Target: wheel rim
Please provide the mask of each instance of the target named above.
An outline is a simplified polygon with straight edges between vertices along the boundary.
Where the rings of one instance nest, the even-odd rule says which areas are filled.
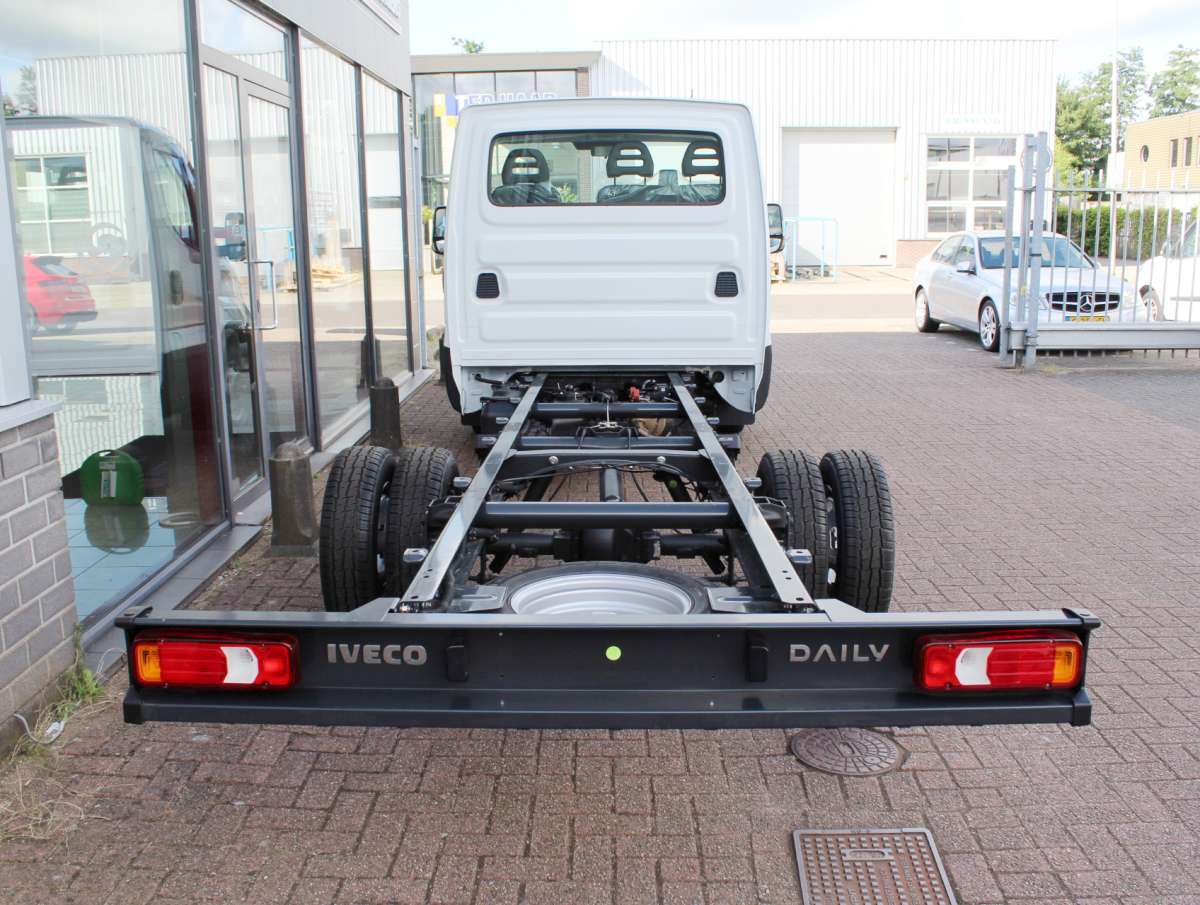
[[[508,601],[514,613],[541,616],[686,615],[694,609],[695,604],[687,591],[659,578],[600,569],[595,571],[565,575],[552,575],[525,585],[511,592]]]
[[[916,298],[915,320],[918,328],[924,327],[928,320],[928,307],[926,297],[924,291],[918,291]]]
[[[827,581],[832,593],[832,589],[836,582],[839,559],[838,512],[834,488],[826,484],[826,517],[829,558],[829,565],[827,573]]]
[[[1147,308],[1150,320],[1158,321],[1162,319],[1161,306],[1160,300],[1155,292],[1151,291],[1147,297]]]
[[[979,333],[981,342],[985,347],[989,347],[995,342],[997,327],[995,310],[991,305],[987,305],[983,309],[980,316],[980,328]]]

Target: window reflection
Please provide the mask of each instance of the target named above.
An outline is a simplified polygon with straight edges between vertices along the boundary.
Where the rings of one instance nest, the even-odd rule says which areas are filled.
[[[31,335],[31,365],[37,397],[62,403],[56,419],[75,593],[81,619],[107,610],[224,517],[213,424],[205,300],[195,225],[196,204],[185,56],[183,3],[164,0],[111,0],[100,4],[72,4],[71,16],[9,9],[0,38],[0,91],[5,97],[7,160],[10,166],[21,267],[25,324]]]
[[[399,93],[364,73],[363,80],[363,116],[365,132],[366,180],[372,314],[379,374],[395,378],[410,369],[408,337],[405,261],[405,215],[401,162]]]
[[[327,435],[367,395],[367,353],[359,174],[355,71],[351,64],[307,38],[302,38],[301,69],[314,338],[321,431]]]
[[[199,16],[201,40],[206,44],[281,79],[286,79],[286,36],[283,30],[227,0],[199,0]]]

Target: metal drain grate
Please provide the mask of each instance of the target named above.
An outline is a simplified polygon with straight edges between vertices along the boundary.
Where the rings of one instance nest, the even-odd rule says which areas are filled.
[[[797,830],[793,834],[803,905],[958,905],[929,830],[922,827],[890,830]]]
[[[867,776],[883,774],[896,768],[902,763],[904,751],[887,736],[871,730],[856,728],[802,730],[790,740],[791,751],[802,763],[824,772],[848,776]]]

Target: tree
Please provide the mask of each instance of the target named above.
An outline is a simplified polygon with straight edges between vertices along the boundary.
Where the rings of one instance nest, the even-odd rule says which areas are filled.
[[[16,94],[15,102],[18,109],[29,114],[36,114],[38,110],[36,82],[36,69],[31,65],[24,65],[19,68],[20,81]]]
[[[1084,87],[1072,85],[1064,79],[1060,79],[1057,86],[1056,107],[1056,169],[1061,176],[1082,171],[1097,173],[1102,167],[1108,147],[1109,136],[1105,116],[1095,95]]]
[[[1181,44],[1169,53],[1166,67],[1154,76],[1150,84],[1152,103],[1151,115],[1156,117],[1186,112],[1200,108],[1200,50],[1186,48]]]
[[[1097,176],[1105,165],[1110,148],[1111,96],[1111,62],[1105,62],[1094,71],[1083,75],[1076,84],[1060,78],[1056,95],[1056,148],[1061,149],[1069,158],[1058,162],[1057,169],[1061,175],[1074,171],[1085,171]],[[1141,116],[1145,109],[1146,73],[1141,47],[1120,53],[1118,60],[1118,148],[1122,143],[1126,125]]]
[[[472,54],[481,53],[484,49],[484,42],[468,39],[453,37],[452,43],[462,49],[465,53]]]
[[[1136,47],[1118,54],[1118,150],[1123,146],[1125,128],[1129,123],[1142,117],[1145,111],[1145,99],[1147,80],[1142,48]],[[1105,62],[1085,80],[1086,91],[1095,98],[1103,114],[1106,141],[1109,134],[1111,119],[1111,62]]]

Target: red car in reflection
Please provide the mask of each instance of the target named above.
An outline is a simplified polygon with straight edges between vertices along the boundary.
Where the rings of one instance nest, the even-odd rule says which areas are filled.
[[[78,274],[65,265],[61,257],[49,255],[24,255],[24,275],[28,307],[26,315],[30,332],[40,328],[53,332],[68,332],[80,323],[97,318],[95,301],[87,285]]]

